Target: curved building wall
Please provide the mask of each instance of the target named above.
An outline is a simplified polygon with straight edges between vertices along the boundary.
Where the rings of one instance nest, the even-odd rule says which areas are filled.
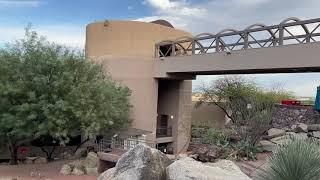
[[[109,72],[114,80],[127,86],[132,90],[131,103],[133,106],[132,111],[133,127],[153,132],[147,136],[148,140],[156,140],[157,113],[158,93],[158,79],[154,78],[154,60],[155,44],[158,42],[169,39],[174,39],[183,36],[190,36],[190,34],[186,32],[157,24],[131,21],[109,21],[106,23],[102,22],[92,23],[87,26],[86,37],[86,56],[93,59],[93,60],[103,64],[105,69]]]
[[[106,55],[119,56],[133,56],[154,57],[155,48],[155,44],[161,41],[171,39],[175,39],[182,36],[191,36],[191,34],[187,32],[179,30],[158,24],[142,22],[134,21],[108,21],[104,22],[98,22],[87,25],[86,44],[86,53],[90,56],[102,56]]]

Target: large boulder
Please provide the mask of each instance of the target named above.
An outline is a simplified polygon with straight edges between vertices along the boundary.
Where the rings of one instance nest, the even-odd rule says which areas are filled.
[[[167,167],[167,180],[250,180],[250,178],[241,171],[239,167],[235,165],[232,161],[226,160],[219,161],[216,163],[202,163],[188,157],[183,159],[176,161]]]
[[[158,150],[151,148],[146,145],[141,144],[122,155],[114,168],[109,169],[103,173],[99,176],[98,180],[151,180],[149,179],[156,180],[165,180],[165,171],[166,167],[170,165],[172,162],[167,156]]]

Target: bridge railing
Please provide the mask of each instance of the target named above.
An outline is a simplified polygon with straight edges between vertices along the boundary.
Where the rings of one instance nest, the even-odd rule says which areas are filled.
[[[313,42],[320,42],[320,18],[307,20],[301,20],[297,18],[288,18],[277,25],[267,26],[263,24],[254,24],[240,31],[233,29],[225,29],[216,34],[207,33],[203,33],[193,37],[182,37],[175,40],[167,40],[156,44],[156,49],[155,56],[158,57],[179,56],[205,54],[220,52],[225,52],[228,54],[235,50],[251,49],[256,48],[263,48],[293,44],[301,44]]]

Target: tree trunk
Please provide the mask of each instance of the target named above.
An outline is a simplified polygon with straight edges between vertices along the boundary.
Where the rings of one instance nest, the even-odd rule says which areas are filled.
[[[18,148],[14,143],[10,142],[9,144],[10,158],[9,164],[12,165],[17,165],[18,163]]]
[[[75,154],[77,150],[85,143],[91,139],[88,137],[78,145],[77,146],[75,150],[74,151]]]
[[[46,158],[48,161],[49,162],[53,161],[54,159],[52,156],[55,150],[56,146],[53,146],[50,152],[45,150],[45,148],[44,147],[40,147],[41,150],[46,154]]]

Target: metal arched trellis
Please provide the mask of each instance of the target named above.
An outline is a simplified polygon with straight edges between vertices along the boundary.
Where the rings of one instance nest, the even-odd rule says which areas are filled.
[[[175,40],[163,41],[156,44],[156,56],[159,57],[178,56],[204,54],[219,52],[225,52],[229,53],[234,50],[250,49],[255,48],[261,48],[286,45],[291,44],[301,44],[315,42],[320,42],[320,18],[307,20],[302,20],[292,17],[284,20],[278,25],[267,26],[263,24],[254,24],[240,31],[233,29],[225,29],[216,34],[208,33],[202,33],[193,37],[182,37]],[[226,41],[227,37],[229,41]]]

